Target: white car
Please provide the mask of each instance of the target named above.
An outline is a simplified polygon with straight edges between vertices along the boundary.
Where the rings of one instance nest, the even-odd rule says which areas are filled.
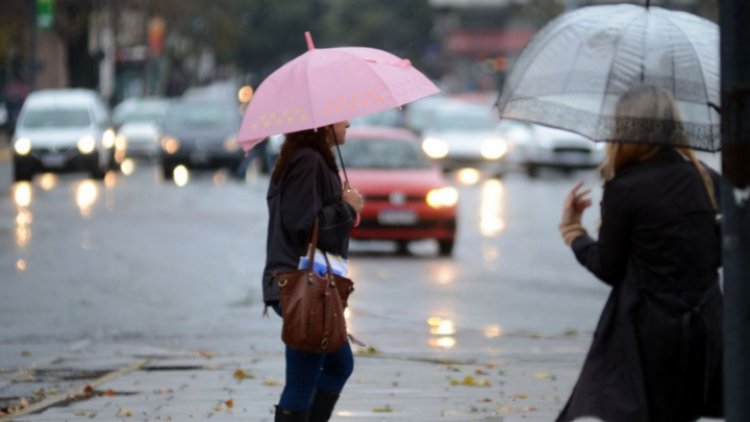
[[[603,160],[605,152],[605,144],[601,142],[595,142],[581,135],[567,131],[534,124],[529,126],[528,137],[518,137],[515,143],[515,152],[517,159],[524,168],[529,177],[537,177],[540,168],[551,168],[558,169],[568,172],[578,169],[589,169],[597,167]]]
[[[498,120],[493,109],[487,106],[456,100],[450,100],[440,104],[431,112],[429,124],[426,124],[422,132],[422,148],[429,157],[438,161],[446,171],[453,170],[463,167],[475,167],[484,172],[499,176],[505,171],[504,160],[511,146],[498,129]]]
[[[21,110],[12,142],[15,180],[32,180],[34,173],[51,172],[86,171],[94,178],[101,179],[114,163],[115,135],[111,125],[108,109],[95,91],[83,89],[57,89],[33,92],[26,99]]]
[[[162,98],[129,98],[117,105],[113,112],[113,119],[117,132],[117,142],[127,146],[127,156],[156,158],[159,153],[160,126],[169,106],[169,101]]]

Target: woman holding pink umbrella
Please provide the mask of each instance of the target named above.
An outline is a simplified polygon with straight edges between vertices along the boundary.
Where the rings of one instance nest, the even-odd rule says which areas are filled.
[[[270,217],[268,230],[266,267],[263,276],[264,302],[281,315],[279,304],[279,288],[273,275],[277,271],[296,267],[300,257],[304,252],[313,222],[317,217],[320,225],[318,248],[346,259],[348,254],[349,233],[364,202],[356,190],[342,190],[342,184],[331,148],[336,144],[344,144],[348,122],[344,121],[315,130],[308,130],[287,134],[280,156],[273,173],[267,196]],[[327,421],[342,389],[353,369],[353,357],[350,345],[346,343],[339,349],[326,354],[306,353],[286,347],[286,384],[276,410],[276,421]]]
[[[327,254],[334,254],[346,261],[348,253],[349,234],[363,205],[363,197],[346,181],[342,183],[332,149],[345,142],[349,119],[393,108],[439,92],[438,88],[406,60],[381,50],[358,47],[315,49],[310,34],[306,33],[308,51],[275,71],[258,88],[246,111],[237,141],[248,151],[267,136],[282,133],[286,134],[280,156],[272,175],[267,197],[269,213],[266,263],[262,280],[264,303],[281,315],[279,289],[274,273],[297,270],[300,257],[305,255],[315,220],[319,222],[318,247]],[[323,422],[329,420],[340,393],[353,370],[353,355],[348,342],[339,349],[326,353],[308,353],[286,346],[286,384],[275,413],[275,421],[296,421]],[[341,160],[344,179],[347,173]]]

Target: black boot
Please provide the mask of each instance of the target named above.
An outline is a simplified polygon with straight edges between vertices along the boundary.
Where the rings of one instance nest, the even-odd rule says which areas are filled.
[[[310,415],[309,422],[328,422],[333,412],[333,409],[339,397],[339,393],[333,393],[319,389],[317,390],[310,409]]]
[[[306,410],[302,411],[292,411],[286,410],[276,406],[274,422],[308,422],[309,415],[309,411]]]

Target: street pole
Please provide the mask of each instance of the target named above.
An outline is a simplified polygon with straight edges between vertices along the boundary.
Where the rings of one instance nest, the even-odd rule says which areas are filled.
[[[32,91],[36,90],[37,62],[37,0],[28,0],[29,9],[28,16],[30,24],[29,55],[27,62],[28,82],[29,90]]]
[[[723,250],[725,310],[725,339],[724,382],[725,414],[727,422],[741,422],[750,421],[750,57],[747,53],[747,47],[750,43],[750,3],[745,0],[720,0],[721,57],[722,124],[722,174]]]

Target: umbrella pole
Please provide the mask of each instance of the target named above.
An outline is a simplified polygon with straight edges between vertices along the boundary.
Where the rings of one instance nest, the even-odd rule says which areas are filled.
[[[344,176],[345,182],[345,188],[350,191],[350,187],[348,177],[346,170],[344,161],[340,149],[337,137],[335,133],[335,131],[333,131],[334,141],[335,145],[339,158]]]
[[[750,109],[747,105],[750,101],[750,67],[746,54],[750,33],[747,21],[750,17],[749,2],[733,0],[720,0],[721,64],[722,189],[724,294],[725,302],[724,315],[725,339],[724,362],[724,384],[725,416],[727,422],[750,421],[750,282],[750,191]]]

